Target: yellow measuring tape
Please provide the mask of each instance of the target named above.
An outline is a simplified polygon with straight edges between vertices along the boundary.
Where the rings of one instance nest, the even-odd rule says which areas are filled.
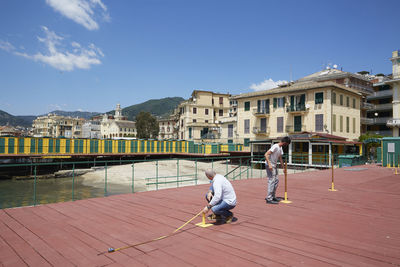
[[[115,248],[109,248],[108,251],[105,251],[98,254],[99,255],[101,255],[107,253],[111,253],[125,249],[137,246],[142,245],[155,241],[163,239],[173,235],[197,217],[203,212],[201,211],[193,217],[178,228],[174,230],[174,231],[167,235],[159,237],[154,239],[139,243],[127,246],[114,249]]]

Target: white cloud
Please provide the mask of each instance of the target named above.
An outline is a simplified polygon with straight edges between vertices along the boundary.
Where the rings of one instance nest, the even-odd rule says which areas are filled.
[[[95,30],[99,28],[98,24],[95,20],[95,11],[101,10],[102,14],[103,20],[108,21],[110,20],[110,16],[107,12],[107,7],[103,4],[101,0],[46,0],[46,3],[50,6],[56,11],[60,13],[64,16],[70,19],[83,26],[89,30]]]
[[[16,49],[15,48],[15,47],[10,43],[6,41],[0,40],[0,49],[4,50],[8,52],[10,52]]]
[[[269,78],[258,84],[253,83],[253,84],[250,85],[250,89],[252,89],[255,91],[267,90],[275,88],[282,84],[284,84],[288,82],[283,80],[275,81],[274,81],[270,78]]]
[[[38,37],[38,40],[45,45],[48,51],[44,54],[40,52],[33,55],[31,55],[14,50],[14,54],[36,61],[42,62],[62,71],[71,71],[75,69],[89,69],[93,65],[101,64],[100,58],[104,56],[103,52],[93,44],[91,44],[86,48],[82,47],[78,42],[71,42],[71,51],[65,50],[63,42],[64,38],[59,36],[54,32],[43,26],[42,28],[45,33],[45,37]]]

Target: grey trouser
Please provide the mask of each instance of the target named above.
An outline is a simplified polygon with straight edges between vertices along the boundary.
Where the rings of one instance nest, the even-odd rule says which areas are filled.
[[[277,167],[273,167],[271,172],[267,164],[266,166],[266,170],[268,179],[268,193],[266,198],[267,200],[271,200],[276,197],[275,196],[276,190],[278,186],[279,182],[278,174],[278,170]]]

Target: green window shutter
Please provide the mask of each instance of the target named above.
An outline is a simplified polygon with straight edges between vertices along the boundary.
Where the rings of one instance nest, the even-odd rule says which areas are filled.
[[[290,104],[292,108],[294,105],[294,96],[291,96],[290,99]]]
[[[305,94],[302,94],[300,98],[300,103],[303,107],[305,104]]]
[[[250,109],[250,102],[248,101],[244,103],[244,111],[249,111]]]
[[[273,108],[277,108],[277,99],[275,98],[273,98]]]
[[[249,143],[250,139],[248,138],[244,138],[244,146],[247,147],[249,146]]]
[[[321,93],[316,93],[315,96],[315,104],[322,104],[323,102],[323,92],[319,92]]]

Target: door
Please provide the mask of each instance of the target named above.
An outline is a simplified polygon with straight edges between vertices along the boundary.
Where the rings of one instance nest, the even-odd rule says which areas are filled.
[[[261,118],[260,123],[260,129],[262,133],[265,133],[266,131],[266,125],[267,121],[266,123],[266,118]]]

